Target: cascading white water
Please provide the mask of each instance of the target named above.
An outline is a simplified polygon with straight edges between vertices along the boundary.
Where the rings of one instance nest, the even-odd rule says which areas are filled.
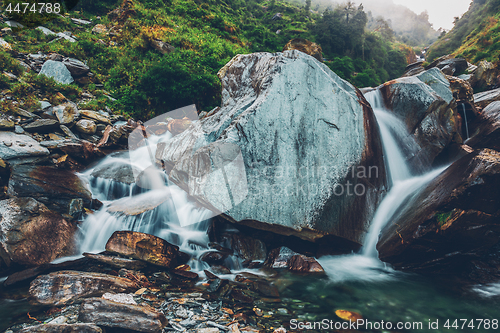
[[[374,90],[364,95],[373,108],[380,129],[388,180],[390,187],[389,191],[377,209],[371,223],[360,254],[341,256],[329,256],[318,259],[326,272],[333,281],[359,280],[364,281],[383,280],[391,277],[388,273],[394,272],[385,266],[378,258],[377,245],[381,231],[399,213],[406,203],[411,202],[411,199],[433,179],[441,173],[445,168],[429,171],[420,176],[412,174],[405,152],[410,153],[417,151],[418,146],[407,130],[405,125],[402,121],[385,109],[380,91]]]
[[[142,232],[154,235],[164,239],[173,244],[178,245],[181,251],[190,255],[192,259],[188,263],[194,271],[199,271],[209,266],[196,259],[202,254],[208,250],[209,239],[207,234],[208,224],[207,218],[212,216],[212,212],[197,206],[189,200],[186,193],[177,186],[166,181],[160,172],[148,172],[145,180],[148,184],[147,189],[140,188],[134,183],[129,185],[113,180],[93,177],[92,173],[98,168],[102,168],[108,165],[124,165],[143,171],[151,167],[151,158],[155,155],[157,144],[170,139],[172,135],[167,131],[163,136],[150,136],[144,146],[132,151],[112,154],[103,159],[97,166],[82,173],[80,177],[88,181],[93,196],[103,202],[103,207],[86,218],[80,229],[80,252],[99,252],[104,250],[106,242],[115,231],[122,230],[128,230]],[[191,223],[191,221],[203,221],[199,223]]]

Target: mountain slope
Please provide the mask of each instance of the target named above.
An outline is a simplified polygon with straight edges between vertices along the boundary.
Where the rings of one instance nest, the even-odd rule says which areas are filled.
[[[481,60],[485,59],[489,61],[498,61],[500,53],[500,0],[474,0],[469,9],[461,18],[456,21],[453,29],[446,34],[441,36],[430,48],[427,54],[427,60],[431,61],[440,56],[452,53],[457,56],[465,57],[470,62],[475,63]]]

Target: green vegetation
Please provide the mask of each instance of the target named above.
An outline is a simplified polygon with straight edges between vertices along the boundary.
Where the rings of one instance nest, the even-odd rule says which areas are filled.
[[[464,14],[461,18],[456,18],[454,27],[449,33],[442,35],[436,43],[429,49],[428,56],[428,60],[431,61],[440,56],[452,53],[456,56],[464,57],[469,61],[475,63],[483,59],[494,62],[499,60],[500,52],[500,0],[474,0],[468,12]]]
[[[221,88],[217,73],[231,58],[238,54],[256,52],[279,52],[291,38],[304,38],[319,43],[323,49],[326,64],[345,79],[358,86],[375,86],[402,74],[405,66],[408,49],[385,35],[388,31],[367,32],[368,17],[362,7],[350,3],[327,10],[321,14],[308,11],[306,7],[314,7],[314,3],[294,4],[283,1],[251,0],[139,0],[123,2],[116,0],[81,0],[74,10],[44,25],[55,32],[70,31],[78,38],[76,43],[60,40],[52,43],[56,36],[46,36],[39,30],[27,29],[5,38],[18,53],[56,53],[85,61],[95,75],[92,83],[82,86],[99,99],[85,106],[95,110],[107,106],[114,110],[143,120],[173,109],[195,103],[199,110],[208,110],[219,105]],[[43,83],[29,75],[22,84],[18,83],[13,87],[3,78],[0,85],[7,86],[18,95],[29,90],[27,85],[39,92],[48,92],[53,83]],[[87,27],[78,25],[71,21],[70,17],[92,20],[94,24]],[[90,30],[97,23],[105,25],[109,33],[94,34]],[[158,43],[167,43],[176,49],[172,52],[162,51]],[[106,15],[116,8],[122,8],[114,15]],[[65,94],[78,96],[77,90]],[[106,98],[104,94],[110,94],[116,101]],[[24,100],[25,105],[31,105],[29,100]]]
[[[453,213],[453,211],[449,211],[451,212],[440,212],[435,215],[438,226],[441,227],[445,224],[452,215]]]

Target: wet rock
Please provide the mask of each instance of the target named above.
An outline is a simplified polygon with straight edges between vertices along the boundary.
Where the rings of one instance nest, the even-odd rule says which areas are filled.
[[[106,250],[110,252],[117,253],[121,255],[145,261],[159,266],[168,267],[175,265],[179,248],[158,237],[142,233],[129,231],[115,231],[106,244]]]
[[[232,235],[230,240],[231,244],[231,248],[238,254],[238,256],[246,260],[265,260],[267,256],[267,250],[265,244],[261,240],[250,237],[243,236],[240,232]]]
[[[167,54],[171,53],[175,51],[175,47],[174,47],[170,44],[157,39],[152,39],[151,42],[151,46],[158,51],[159,51],[163,54]]]
[[[266,258],[265,266],[277,269],[284,269],[289,268],[289,262],[292,257],[299,254],[286,247],[283,246],[281,247],[270,251],[267,260]]]
[[[297,50],[307,54],[314,57],[319,61],[323,62],[322,51],[322,47],[317,44],[301,38],[296,38],[291,40],[284,46],[283,51],[292,50]]]
[[[229,221],[288,235],[296,235],[304,239],[313,240],[329,234],[340,236],[354,242],[359,242],[366,227],[365,222],[372,213],[371,205],[379,200],[380,189],[385,182],[381,147],[376,124],[371,108],[358,90],[340,78],[321,62],[296,50],[276,54],[262,53],[235,56],[219,73],[222,83],[222,107],[212,115],[204,118],[180,134],[158,147],[156,157],[165,167],[171,179],[200,203],[217,214],[223,212]],[[348,179],[352,167],[378,167],[380,177],[371,179]],[[332,184],[347,184],[348,180],[353,186],[365,184],[366,193],[360,197],[346,192],[334,196]],[[294,165],[309,166],[314,169],[320,165],[329,172],[310,172],[298,177]],[[227,168],[227,184],[224,179],[221,167]],[[244,170],[237,165],[253,165]],[[332,146],[335,146],[335,158],[332,158]],[[201,147],[193,153],[194,146]],[[231,184],[229,194],[227,185]]]
[[[422,165],[427,166],[431,165],[436,157],[448,146],[453,143],[461,143],[460,128],[460,120],[456,108],[456,103],[453,97],[449,82],[439,69],[433,68],[414,76],[401,78],[387,82],[378,88],[381,92],[386,106],[391,111],[406,124],[408,130],[421,148],[419,151],[406,152],[408,160],[412,160],[414,166]]]
[[[231,271],[227,267],[219,265],[215,265],[210,268],[210,270],[215,274],[223,275],[226,274],[231,274]]]
[[[67,324],[57,324],[47,323],[49,324],[44,324],[32,326],[19,330],[18,333],[101,333],[104,331],[100,327],[92,324],[83,323]]]
[[[324,270],[320,264],[313,258],[302,255],[293,255],[288,262],[290,271],[298,273],[324,273]]]
[[[0,158],[0,199],[4,199],[6,195],[7,191],[7,188],[10,177],[11,171],[9,163],[5,161]]]
[[[466,141],[468,145],[474,148],[488,148],[498,150],[500,150],[500,101],[495,101],[490,104],[469,124],[470,139]]]
[[[87,118],[96,122],[111,125],[109,117],[103,115],[98,112],[89,110],[80,110],[80,115],[81,113],[82,117]]]
[[[67,84],[74,82],[74,80],[71,73],[63,63],[51,60],[47,60],[43,65],[40,71],[39,75],[45,75],[49,77],[54,78],[58,83]]]
[[[136,283],[128,279],[105,274],[98,273],[71,271],[60,271],[37,277],[30,285],[29,292],[30,296],[40,304],[58,306],[71,303],[81,298],[100,296],[107,292],[121,293],[128,292],[138,289]]]
[[[146,263],[138,260],[128,259],[114,256],[94,254],[86,253],[82,253],[85,257],[93,259],[111,266],[117,268],[124,268],[132,270],[138,270],[146,267]]]
[[[94,298],[85,301],[81,306],[79,313],[79,320],[85,322],[90,322],[101,326],[128,329],[140,332],[149,332],[154,333],[162,331],[168,322],[164,315],[153,308],[148,306],[141,306],[124,304],[102,299]]]
[[[15,108],[13,112],[18,115],[22,117],[29,118],[38,118],[40,117],[36,115],[23,109],[19,108]]]
[[[454,163],[421,191],[416,196],[401,212],[382,232],[380,240],[377,246],[381,259],[401,268],[437,273],[469,275],[475,268],[471,261],[487,263],[491,258],[492,249],[500,242],[500,227],[497,222],[500,215],[500,153],[489,149],[483,149],[466,155]],[[494,269],[490,274],[496,282],[499,277],[498,270]]]
[[[23,129],[28,132],[46,133],[54,131],[58,126],[59,124],[57,120],[47,119],[39,119],[24,125],[23,124]]]
[[[475,106],[479,108],[479,109],[483,109],[491,103],[495,101],[500,101],[500,88],[495,89],[487,91],[475,94],[474,93],[474,98]]]
[[[173,269],[175,270],[171,270],[171,273],[178,277],[178,278],[192,280],[197,280],[199,277],[197,273],[190,271],[178,269]]]
[[[92,135],[96,133],[97,128],[95,122],[91,120],[82,119],[77,122],[75,126],[78,132],[79,131],[81,133]]]
[[[76,104],[75,104],[71,102],[68,102],[61,104],[52,108],[52,111],[55,115],[59,121],[60,124],[63,125],[73,124],[75,121],[79,116],[80,115],[78,110]]]
[[[221,263],[228,257],[229,253],[220,252],[216,251],[209,251],[200,256],[200,260],[212,265],[213,264],[219,264]]]
[[[69,223],[60,215],[51,211],[43,204],[31,198],[15,198],[0,201],[0,256],[8,266],[12,263],[16,263],[28,266],[36,266],[48,263],[63,255],[68,255],[72,252],[74,234],[76,230],[75,226]]]
[[[51,209],[56,210],[62,214],[67,214],[74,215],[80,213],[74,211],[76,202],[75,199],[80,199],[86,207],[89,207],[92,196],[85,183],[79,177],[69,170],[59,169],[53,166],[49,166],[25,164],[26,165],[19,165],[13,168],[9,184],[9,194],[13,196],[22,197],[32,197],[42,202]]]
[[[126,184],[131,184],[135,183],[135,179],[134,174],[138,175],[141,171],[128,164],[106,164],[101,166],[96,167],[91,174],[92,177],[107,179]]]

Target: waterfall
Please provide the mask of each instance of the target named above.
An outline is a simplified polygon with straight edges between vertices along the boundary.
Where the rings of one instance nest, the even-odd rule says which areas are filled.
[[[389,186],[389,191],[376,210],[367,233],[360,253],[356,254],[340,256],[326,256],[319,259],[319,261],[332,281],[378,281],[392,278],[394,272],[378,259],[378,253],[376,247],[381,232],[386,225],[396,218],[402,210],[425,186],[442,172],[446,167],[425,172],[424,174],[413,174],[407,157],[420,149],[403,122],[384,107],[380,90],[374,90],[364,95],[373,108],[380,131]]]
[[[389,191],[377,209],[374,216],[364,242],[362,250],[362,254],[366,256],[377,257],[378,255],[376,248],[380,232],[395,216],[401,208],[403,204],[407,202],[422,188],[444,170],[441,169],[433,170],[422,175],[413,175],[408,162],[403,152],[406,148],[415,151],[420,149],[408,131],[405,124],[398,118],[385,109],[382,102],[382,97],[379,89],[366,94],[366,98],[373,108],[380,130],[382,144],[386,163],[388,179],[391,187]]]
[[[157,144],[171,139],[171,134],[167,132],[161,136],[152,135],[145,141],[145,145],[135,150],[111,154],[94,167],[80,174],[81,178],[87,181],[93,196],[103,202],[103,207],[97,211],[88,215],[81,225],[79,232],[79,241],[80,253],[87,252],[99,252],[105,250],[106,242],[115,231],[128,230],[152,234],[180,247],[180,251],[190,254],[191,259],[188,263],[196,272],[205,269],[208,265],[197,260],[199,256],[208,250],[209,239],[207,233],[208,223],[207,219],[213,215],[209,210],[199,207],[189,200],[186,192],[170,182],[161,172],[147,172],[152,170],[152,159],[155,155]],[[112,179],[105,179],[93,176],[94,171],[108,166],[123,166],[142,174],[141,181],[129,185]],[[146,188],[138,187],[140,183],[147,183]]]

